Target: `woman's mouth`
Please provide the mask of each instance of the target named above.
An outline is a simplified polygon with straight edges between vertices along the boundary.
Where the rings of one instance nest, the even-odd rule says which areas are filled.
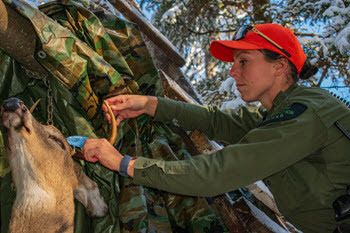
[[[236,83],[237,90],[238,89],[239,89],[243,87],[244,86],[246,85],[244,84],[240,84]]]

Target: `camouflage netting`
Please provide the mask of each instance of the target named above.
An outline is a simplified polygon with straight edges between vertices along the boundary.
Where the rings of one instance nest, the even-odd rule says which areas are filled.
[[[42,78],[33,76],[16,61],[0,50],[0,102],[10,97],[20,98],[27,106],[31,106],[38,98],[42,99],[33,114],[39,122],[47,122],[48,85],[52,88],[53,102],[53,123],[65,136],[80,135],[92,138],[108,137],[108,125],[101,110],[102,100],[108,96],[124,93],[138,93],[150,95],[163,96],[161,82],[141,35],[136,25],[109,14],[91,2],[58,1],[43,5],[37,10],[19,1],[5,0],[5,2],[31,22],[37,34],[36,58],[49,72],[46,85]],[[227,232],[226,228],[220,217],[211,206],[209,199],[176,195],[158,190],[133,184],[132,179],[118,176],[117,172],[111,171],[100,165],[79,161],[87,175],[98,183],[101,192],[109,206],[109,215],[101,219],[93,219],[87,216],[83,206],[78,202],[76,206],[75,232]],[[166,125],[152,121],[151,117],[143,115],[135,119],[124,122],[119,128],[115,147],[123,154],[156,158],[162,158],[166,160],[187,159],[190,155],[181,137],[175,133]],[[6,233],[15,194],[11,181],[3,139],[1,134],[0,139],[0,169],[1,181],[0,185],[1,231]]]

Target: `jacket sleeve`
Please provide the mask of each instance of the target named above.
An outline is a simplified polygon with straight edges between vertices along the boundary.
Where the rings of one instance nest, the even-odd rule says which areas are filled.
[[[317,152],[325,142],[327,137],[327,132],[326,128],[314,111],[308,108],[304,113],[295,118],[284,121],[270,123],[250,131],[239,143],[225,147],[225,148],[209,155],[198,155],[188,160],[178,161],[166,161],[141,158],[137,158],[135,163],[134,178],[135,183],[149,186],[166,191],[187,195],[202,196],[212,196],[234,190],[240,187],[247,185],[276,173],[296,163],[309,155]]]
[[[257,108],[251,108],[243,107],[237,111],[231,109],[227,109],[223,111],[220,110],[216,107],[196,105],[162,98],[158,97],[158,104],[154,120],[168,124],[170,123],[189,131],[197,129],[206,135],[212,140],[223,140],[229,143],[236,143],[252,129],[256,128],[258,124],[262,121],[262,116],[258,113]]]

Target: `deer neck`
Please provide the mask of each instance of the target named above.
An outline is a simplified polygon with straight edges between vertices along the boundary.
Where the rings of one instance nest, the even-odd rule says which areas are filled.
[[[16,144],[16,154],[10,154],[9,158],[9,162],[11,169],[12,177],[16,191],[16,198],[12,208],[11,221],[10,226],[11,232],[46,232],[39,230],[45,225],[47,229],[55,229],[60,232],[72,232],[74,220],[74,204],[73,189],[68,185],[63,185],[59,182],[53,182],[52,180],[48,180],[45,175],[34,172],[37,170],[33,164],[30,156],[25,144],[20,142]],[[65,226],[65,229],[60,229]],[[60,192],[56,193],[58,189]],[[33,229],[31,231],[27,229]]]
[[[33,182],[31,188],[27,188],[16,193],[16,198],[12,208],[10,227],[9,233],[21,232],[25,233],[29,232],[44,233],[52,233],[56,232],[73,233],[74,227],[74,205],[73,192],[60,195],[43,189]]]

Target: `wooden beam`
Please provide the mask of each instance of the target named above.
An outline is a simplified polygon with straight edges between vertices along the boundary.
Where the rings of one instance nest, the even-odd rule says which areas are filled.
[[[188,79],[184,74],[180,68],[164,53],[161,48],[160,48],[152,41],[145,35],[144,34],[144,39],[155,65],[157,69],[161,70],[166,74],[176,83],[189,95],[198,102],[202,104],[202,101],[198,94]]]
[[[191,103],[199,104],[198,101],[193,98],[185,91],[181,87],[179,84],[172,79],[162,70],[158,70],[158,72],[162,81],[163,89],[164,89],[164,93],[166,96],[167,97],[175,100],[180,101]]]
[[[227,194],[223,194],[212,198],[218,210],[222,217],[224,222],[230,233],[251,233],[249,232],[246,224],[239,216],[239,212],[233,207]]]
[[[281,214],[278,209],[273,196],[260,187],[255,183],[248,185],[245,188],[251,193],[259,200],[265,204],[267,206],[274,212],[278,215],[280,216]]]
[[[36,40],[36,35],[33,27],[31,23],[25,18],[6,4],[1,0],[0,1],[0,49],[4,51],[8,55],[17,61],[23,66],[31,71],[33,71],[42,74],[47,74],[47,71],[38,63],[34,57]]]
[[[236,210],[237,214],[241,220],[242,221],[246,224],[246,228],[249,232],[270,233],[277,233],[272,229],[270,229],[269,224],[273,224],[282,231],[283,231],[283,227],[282,229],[276,222],[267,222],[269,221],[264,222],[261,220],[257,218],[256,213],[254,213],[253,209],[251,209],[250,205],[252,205],[248,200],[243,197],[233,203],[233,208]],[[276,232],[280,232],[279,230]]]

